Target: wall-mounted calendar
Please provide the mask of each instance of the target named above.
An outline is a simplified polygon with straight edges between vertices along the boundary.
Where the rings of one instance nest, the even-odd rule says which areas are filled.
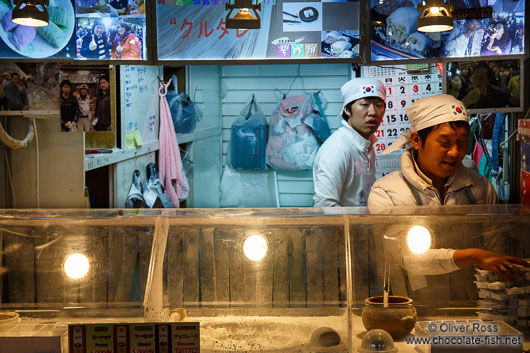
[[[376,174],[377,178],[400,169],[400,160],[402,152],[397,151],[387,155],[381,155],[384,150],[400,137],[402,132],[411,127],[405,109],[416,100],[426,97],[442,93],[442,76],[441,65],[431,64],[414,64],[412,65],[378,66],[364,66],[361,73],[362,77],[368,77],[377,78],[383,82],[386,88],[387,99],[385,115],[379,128],[375,134],[378,140],[375,145],[376,157]]]

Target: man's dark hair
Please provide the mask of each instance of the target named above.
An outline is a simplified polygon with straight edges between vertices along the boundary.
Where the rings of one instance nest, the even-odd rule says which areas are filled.
[[[70,86],[70,88],[73,88],[73,85],[70,80],[66,79],[65,79],[61,81],[60,86],[61,89],[66,85]]]
[[[20,77],[20,75],[18,73],[15,72],[11,73],[11,77],[10,75],[11,79],[16,75],[16,76]]]
[[[353,102],[348,103],[344,108],[342,112],[342,118],[347,121],[350,117],[345,112],[345,110],[349,110],[351,114],[351,107],[355,101],[351,101]]]
[[[98,82],[102,81],[100,80],[105,80],[110,83],[109,77],[107,75],[103,75],[99,77]]]
[[[430,132],[436,127],[441,125],[441,124],[433,126],[429,127],[428,127],[418,131],[418,135],[420,138],[422,142],[422,144],[426,142],[425,141]],[[469,123],[465,121],[451,121],[447,123],[452,127],[450,128],[457,129],[463,128],[467,129],[468,132],[469,130]]]

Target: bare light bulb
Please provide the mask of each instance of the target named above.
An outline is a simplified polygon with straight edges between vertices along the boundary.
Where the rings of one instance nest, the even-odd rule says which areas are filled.
[[[417,254],[422,254],[426,252],[431,246],[431,235],[428,229],[422,226],[413,226],[409,231],[407,235],[407,245],[411,251]]]
[[[439,7],[432,7],[431,6],[430,11],[433,15],[439,14],[440,12],[440,11]]]
[[[64,271],[67,276],[73,279],[78,279],[84,277],[88,272],[90,267],[88,259],[85,255],[78,253],[69,256],[66,260],[64,264]]]
[[[243,251],[246,257],[253,261],[259,261],[264,258],[267,252],[267,242],[263,236],[256,234],[250,236],[244,241],[243,246]]]

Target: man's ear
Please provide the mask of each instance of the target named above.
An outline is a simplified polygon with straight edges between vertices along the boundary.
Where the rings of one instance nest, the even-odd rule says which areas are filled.
[[[411,143],[412,145],[415,150],[419,150],[420,149],[422,145],[422,141],[417,131],[412,131],[411,134]]]
[[[347,105],[346,107],[343,108],[343,114],[345,114],[348,118],[345,120],[349,120],[350,117],[351,119],[351,114],[350,109],[352,108],[348,109]]]

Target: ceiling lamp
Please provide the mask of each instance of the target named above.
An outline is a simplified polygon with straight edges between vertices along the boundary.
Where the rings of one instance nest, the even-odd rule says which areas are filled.
[[[16,4],[13,10],[12,15],[12,22],[20,25],[36,27],[43,27],[48,25],[49,16],[45,6],[49,6],[49,0],[16,0]],[[42,10],[37,9],[37,5],[41,5]],[[20,6],[25,5],[22,7]]]
[[[418,31],[423,32],[441,32],[448,31],[453,29],[453,17],[451,13],[453,8],[449,1],[445,2],[444,0],[422,0],[420,4],[417,6],[420,13],[418,20],[417,27]]]
[[[231,2],[225,3],[225,9],[229,11],[226,17],[226,28],[239,29],[260,29],[260,18],[259,14],[256,10],[261,11],[261,3],[257,4],[253,4],[251,0],[234,0],[233,5]],[[233,17],[230,17],[234,9],[240,9]],[[253,14],[249,11],[252,10]]]

